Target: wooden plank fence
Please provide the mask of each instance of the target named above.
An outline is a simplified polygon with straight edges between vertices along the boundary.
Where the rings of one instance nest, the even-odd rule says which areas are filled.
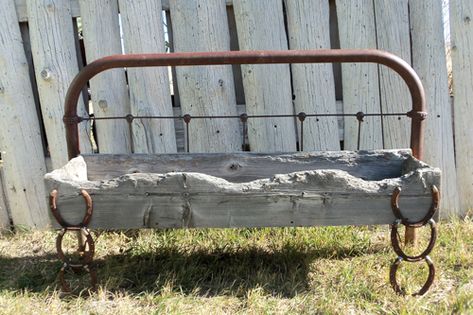
[[[462,214],[473,207],[473,132],[468,123],[473,120],[470,108],[472,78],[471,61],[473,34],[471,21],[473,10],[470,0],[450,0],[455,111],[450,107],[442,15],[442,0],[222,0],[200,1],[170,0],[5,0],[0,14],[0,149],[3,167],[0,178],[0,228],[12,224],[42,227],[47,223],[45,193],[42,178],[47,166],[57,168],[67,160],[62,118],[64,95],[73,77],[84,64],[106,55],[127,53],[178,51],[199,51],[271,49],[378,48],[395,53],[411,64],[419,74],[426,89],[429,113],[425,142],[427,162],[442,169],[442,214]],[[353,64],[337,65],[260,65],[195,67],[110,70],[90,81],[90,100],[80,100],[80,115],[92,114],[96,117],[135,115],[237,115],[243,112],[250,114],[337,113],[371,113],[406,112],[411,106],[406,87],[396,74],[382,66]],[[80,132],[82,152],[117,153],[171,153],[185,150],[184,125],[182,120],[136,120],[131,121],[97,121],[94,125],[82,123]],[[341,118],[309,118],[304,125],[304,150],[322,150],[357,149],[358,121],[351,117]],[[301,126],[294,119],[278,118],[270,120],[249,119],[246,143],[252,151],[267,152],[296,151]],[[238,120],[194,120],[190,124],[190,152],[229,152],[242,150],[242,126]],[[362,125],[360,149],[408,147],[409,118],[395,116],[382,119],[366,117]],[[77,19],[80,19],[85,57],[80,50]]]

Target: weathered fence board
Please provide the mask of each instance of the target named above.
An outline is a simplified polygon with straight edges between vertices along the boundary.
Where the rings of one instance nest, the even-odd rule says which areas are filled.
[[[17,15],[20,22],[25,22],[29,20],[29,18],[28,7],[27,2],[31,0],[14,0],[15,2]],[[80,16],[79,1],[77,0],[65,0],[65,3],[70,10],[72,17],[76,17]]]
[[[31,226],[41,227],[45,226],[47,219],[46,203],[44,198],[45,192],[42,178],[46,171],[44,156],[40,131],[29,74],[28,65],[25,55],[18,20],[13,1],[5,1],[0,12],[0,72],[0,120],[2,124],[0,131],[0,147],[4,168],[5,191],[14,223]]]
[[[41,105],[39,100],[39,96],[34,67],[31,46],[30,35],[28,23],[20,23],[20,30],[23,42],[23,46],[25,51],[26,59],[28,64],[30,81],[31,83],[34,101],[39,123],[41,127],[43,124],[41,112]],[[41,133],[41,137],[43,141],[43,148],[46,154],[47,147],[46,149],[46,137],[45,133],[44,128],[40,128]]]
[[[328,0],[316,1],[305,0],[299,1],[286,0],[287,24],[290,49],[330,49],[330,24],[329,20],[330,10]],[[329,114],[337,113],[333,69],[332,64],[293,64],[292,69],[294,104],[296,113],[302,112],[309,113]],[[304,123],[304,150],[340,150],[340,145],[338,133],[337,117],[321,117],[317,118],[307,118]]]
[[[288,46],[284,24],[282,1],[270,0],[243,0],[234,2],[234,9],[240,50],[287,50]],[[281,64],[279,65],[242,65],[243,82],[246,102],[246,108],[249,115],[288,114],[294,114],[291,93],[290,70],[289,65]],[[248,133],[251,151],[266,152],[281,152],[296,151],[296,131],[293,118],[274,118],[272,119],[249,119],[248,124]]]
[[[151,0],[119,0],[123,32],[125,53],[136,53],[165,52],[165,44],[161,6],[161,1]],[[130,98],[131,114],[137,116],[172,116],[172,105],[170,93],[168,71],[167,67],[147,68],[127,69]],[[133,147],[135,153],[151,153],[176,152],[176,140],[173,120],[157,120],[135,119],[132,125]]]
[[[342,71],[343,97],[344,113],[354,114],[360,111],[366,113],[380,113],[380,100],[378,74],[378,66],[373,64],[342,64]],[[374,15],[374,7],[373,0],[337,0],[336,2],[341,48],[376,48],[376,33]],[[377,117],[365,117],[361,127],[360,148],[365,149],[382,148],[382,136],[381,120]],[[344,148],[350,150],[356,149],[358,140],[358,121],[353,117],[346,117],[344,123]]]
[[[179,0],[170,0],[170,7],[174,36],[174,47],[176,52],[191,51],[219,51],[230,50],[230,41],[225,3],[218,0],[199,2]],[[233,77],[231,66],[200,66],[198,67],[177,67],[176,69],[180,100],[183,113],[193,116],[218,115],[236,115],[236,103]],[[189,125],[189,151],[194,152],[228,152],[241,150],[241,140],[239,130],[239,121],[235,119],[193,119]]]
[[[457,211],[459,202],[458,198],[453,140],[452,113],[449,100],[448,81],[448,76],[446,64],[444,36],[442,18],[442,0],[418,0],[409,2],[412,43],[412,52],[413,66],[423,83],[426,91],[427,108],[429,115],[426,121],[426,128],[424,144],[425,156],[425,161],[436,167],[440,167],[443,173],[442,180],[442,199],[441,208],[444,215],[452,214]]]
[[[8,229],[10,226],[10,220],[7,208],[8,204],[4,190],[5,186],[4,187],[3,172],[3,168],[1,160],[0,162],[0,232],[3,230]]]
[[[29,24],[32,50],[35,68],[36,78],[41,104],[41,110],[52,162],[53,169],[60,167],[68,161],[64,124],[62,118],[64,114],[64,100],[69,84],[78,72],[78,68],[69,0],[60,0],[53,2],[46,0],[28,1]],[[87,153],[92,151],[87,128],[87,124],[80,124],[80,136],[81,152]],[[87,116],[82,98],[80,99],[79,110],[79,115]]]
[[[377,43],[377,48],[388,51],[397,55],[409,63],[411,62],[409,15],[408,0],[400,0],[396,1],[388,0],[374,0],[375,12]],[[399,75],[390,69],[383,66],[379,66],[379,81],[381,109],[383,113],[405,113],[411,110],[412,104],[408,88]],[[408,117],[402,116],[394,117],[388,116],[383,118],[383,129],[384,133],[383,144],[384,148],[404,148],[409,147],[410,133],[410,125],[411,121]]]
[[[79,0],[80,6],[87,63],[89,63],[101,57],[122,53],[120,34],[117,0]],[[90,81],[91,93],[94,114],[98,117],[111,116],[124,116],[130,113],[129,95],[128,95],[124,69],[113,69],[100,74]],[[96,121],[98,145],[100,153],[127,153],[131,151],[131,137],[128,124],[125,120],[119,120],[115,121]]]
[[[18,16],[18,20],[21,22],[24,22],[28,20],[27,6],[26,4],[27,0],[14,0],[15,2],[17,12]],[[70,3],[71,12],[73,17],[79,17],[80,15],[80,11],[79,0],[68,0]],[[169,10],[170,5],[169,4],[169,0],[162,0],[162,9],[165,10]],[[225,0],[226,5],[228,6],[232,5],[233,0]]]
[[[450,0],[450,12],[452,55],[453,76],[454,106],[455,146],[458,189],[461,211],[473,210],[473,130],[472,126],[473,118],[473,62],[472,58],[473,54],[473,26],[471,22],[473,18],[473,2],[470,0]]]

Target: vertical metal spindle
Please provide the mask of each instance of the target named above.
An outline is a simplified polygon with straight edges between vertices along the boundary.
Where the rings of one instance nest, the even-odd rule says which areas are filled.
[[[300,142],[299,151],[303,151],[304,137],[304,120],[305,120],[307,116],[306,113],[302,112],[301,111],[298,115],[298,118],[300,122],[300,139],[299,144]]]
[[[358,121],[358,127],[357,144],[357,150],[360,150],[361,134],[361,128],[363,120],[365,116],[365,114],[364,113],[360,111],[361,112],[356,113],[356,118]]]
[[[135,152],[134,147],[133,130],[133,124],[134,117],[132,114],[128,114],[127,116],[126,114],[126,120],[128,124],[130,141],[131,153],[133,153]]]
[[[185,114],[183,117],[183,119],[185,123],[185,130],[186,148],[186,152],[189,153],[190,151],[189,146],[190,148],[189,131],[189,124],[191,120],[191,116],[189,114]]]
[[[381,118],[380,116],[381,122],[381,127],[382,143],[382,148],[385,149],[385,140],[384,133],[385,135],[384,130],[384,122],[385,116],[382,111],[382,107],[381,109]]]
[[[242,151],[247,151],[246,144],[246,139],[248,130],[247,128],[247,124],[248,116],[246,113],[242,113],[240,116],[240,119],[242,123],[243,132],[242,145]]]

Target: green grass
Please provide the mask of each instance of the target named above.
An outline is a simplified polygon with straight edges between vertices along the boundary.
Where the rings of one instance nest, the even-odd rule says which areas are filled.
[[[97,293],[62,296],[56,285],[56,276],[61,264],[55,256],[55,232],[24,231],[15,233],[5,233],[0,236],[0,313],[11,314],[35,313],[40,314],[141,314],[145,313],[202,314],[247,314],[380,313],[399,314],[422,313],[452,313],[473,314],[473,220],[467,219],[440,224],[439,239],[432,256],[437,268],[436,282],[427,295],[422,297],[400,297],[393,293],[388,280],[389,265],[395,257],[389,243],[388,227],[332,227],[316,228],[173,230],[158,231],[148,230],[124,232],[102,232],[96,239],[96,259],[98,266],[99,288]],[[427,271],[423,264],[402,264],[400,279],[412,291],[421,285]],[[429,229],[422,229],[420,247],[424,246]],[[80,283],[85,289],[88,279],[84,275]],[[74,242],[71,236],[65,243]]]

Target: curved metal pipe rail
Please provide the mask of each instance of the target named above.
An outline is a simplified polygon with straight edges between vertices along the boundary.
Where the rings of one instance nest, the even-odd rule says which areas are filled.
[[[298,50],[276,51],[235,51],[213,52],[196,52],[157,54],[139,54],[117,55],[110,56],[99,59],[89,64],[78,73],[71,83],[66,95],[64,122],[66,126],[66,136],[69,160],[80,154],[79,146],[78,125],[82,119],[77,115],[77,104],[82,89],[90,79],[99,73],[112,68],[133,67],[178,66],[243,64],[269,64],[292,63],[376,63],[384,65],[392,69],[400,75],[408,87],[412,100],[412,109],[407,115],[412,119],[411,126],[411,148],[415,157],[419,159],[423,159],[423,151],[424,121],[426,114],[425,93],[420,79],[410,65],[402,59],[388,52],[370,49],[346,49],[330,50]]]

